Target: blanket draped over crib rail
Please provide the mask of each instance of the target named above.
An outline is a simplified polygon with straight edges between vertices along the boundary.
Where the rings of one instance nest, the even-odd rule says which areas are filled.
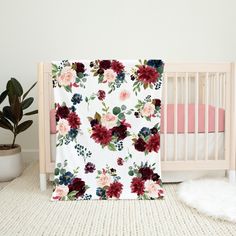
[[[162,187],[160,168],[160,120],[162,76],[164,67],[162,60],[98,60],[90,61],[84,60],[72,61],[65,60],[52,62],[52,72],[54,97],[56,113],[56,127],[57,131],[56,140],[56,163],[54,175],[54,188],[51,200],[57,200],[122,199],[158,199],[164,197],[164,191]]]

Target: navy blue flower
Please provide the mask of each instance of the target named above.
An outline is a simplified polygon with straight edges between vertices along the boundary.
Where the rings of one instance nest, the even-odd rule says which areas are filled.
[[[82,100],[82,95],[80,94],[74,94],[71,100],[72,103],[73,101],[73,105],[79,104],[83,99]]]
[[[150,129],[146,127],[144,127],[140,130],[139,134],[145,137],[150,135],[151,133]]]
[[[73,113],[74,112],[76,111],[76,107],[75,106],[71,106],[70,109]]]
[[[96,195],[100,197],[101,197],[105,194],[105,190],[99,187],[96,189]]]
[[[59,177],[59,184],[61,185],[65,184],[63,185],[67,185],[71,183],[73,176],[73,174],[72,173],[68,171],[69,172],[67,172]]]
[[[148,60],[147,63],[147,65],[152,67],[157,68],[161,66],[163,66],[164,63],[160,60],[155,60],[151,59],[153,60]]]
[[[125,77],[125,73],[123,72],[121,72],[117,75],[117,79],[122,82],[124,81]]]
[[[78,131],[77,129],[73,128],[72,127],[68,133],[70,138],[71,137],[73,139],[77,137]]]

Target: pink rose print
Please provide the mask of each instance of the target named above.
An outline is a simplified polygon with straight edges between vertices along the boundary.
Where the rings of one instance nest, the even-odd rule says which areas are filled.
[[[109,186],[112,181],[111,178],[111,176],[106,174],[107,173],[102,173],[99,177],[97,182],[99,187],[104,188],[102,187]]]
[[[67,195],[69,191],[69,190],[68,186],[62,185],[56,186],[56,189],[54,190],[52,198],[55,200],[59,200],[64,197],[67,196]]]
[[[124,101],[130,98],[130,92],[126,90],[122,90],[119,95],[119,99],[122,101]]]
[[[108,113],[103,115],[102,114],[101,121],[102,125],[106,127],[108,129],[110,129],[114,127],[114,125],[115,127],[118,120],[117,116],[114,115],[110,113]]]
[[[159,194],[158,196],[159,190],[161,190],[162,189],[159,184],[158,184],[152,180],[147,180],[145,183],[145,191],[146,191],[148,196],[152,198],[158,198]]]
[[[61,74],[57,79],[58,82],[60,86],[69,86],[69,85],[74,83],[75,81],[76,75],[76,71],[74,70],[69,66],[66,66],[62,69]]]
[[[145,104],[143,108],[140,112],[142,116],[148,117],[154,114],[155,110],[155,106],[150,102],[149,102]]]
[[[60,135],[65,136],[67,134],[70,129],[69,122],[65,119],[60,119],[57,125],[57,131],[58,131]]]
[[[116,77],[117,74],[111,69],[108,69],[104,71],[104,82],[106,82],[110,83],[115,81]]]

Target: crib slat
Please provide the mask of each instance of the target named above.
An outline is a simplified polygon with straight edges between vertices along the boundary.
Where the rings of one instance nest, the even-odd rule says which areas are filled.
[[[223,73],[222,76],[222,91],[223,95],[222,102],[222,108],[226,109],[225,108],[225,95],[226,97],[225,90],[225,73]]]
[[[177,110],[178,98],[178,75],[179,74],[175,73],[174,82],[174,159],[176,162],[177,158],[177,150],[178,152],[177,143],[177,132],[178,126],[177,128],[178,122],[178,115]]]
[[[219,87],[220,79],[219,73],[216,73],[216,77],[214,78],[215,82],[215,95],[216,93],[215,99],[216,103],[215,110],[215,160],[218,160],[218,135],[219,119],[219,108],[220,104],[219,104],[220,102],[219,97],[217,95],[219,91]]]
[[[184,121],[185,121],[184,123],[184,127],[185,143],[185,153],[184,157],[186,162],[188,159],[188,122],[189,124],[188,119],[188,73],[186,73],[185,76],[185,97],[184,106],[185,112],[184,111],[185,116]]]
[[[194,157],[196,161],[198,158],[198,147],[199,149],[198,144],[198,120],[199,114],[198,116],[199,110],[199,103],[198,105],[199,101],[199,73],[196,73],[195,84],[195,153]]]
[[[209,118],[208,115],[209,105],[208,107],[209,101],[209,91],[208,87],[209,79],[209,74],[207,71],[205,81],[205,134],[204,132],[205,138],[205,160],[208,160],[208,122]]]

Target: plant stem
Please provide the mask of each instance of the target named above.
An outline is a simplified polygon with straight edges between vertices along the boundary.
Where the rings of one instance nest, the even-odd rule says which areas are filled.
[[[13,142],[11,147],[14,148],[15,145],[16,135],[14,134]]]
[[[13,132],[14,130],[13,135],[14,135],[13,142],[11,147],[14,148],[15,144],[16,136],[17,136],[16,132],[16,128],[18,124],[14,124],[14,128]]]

